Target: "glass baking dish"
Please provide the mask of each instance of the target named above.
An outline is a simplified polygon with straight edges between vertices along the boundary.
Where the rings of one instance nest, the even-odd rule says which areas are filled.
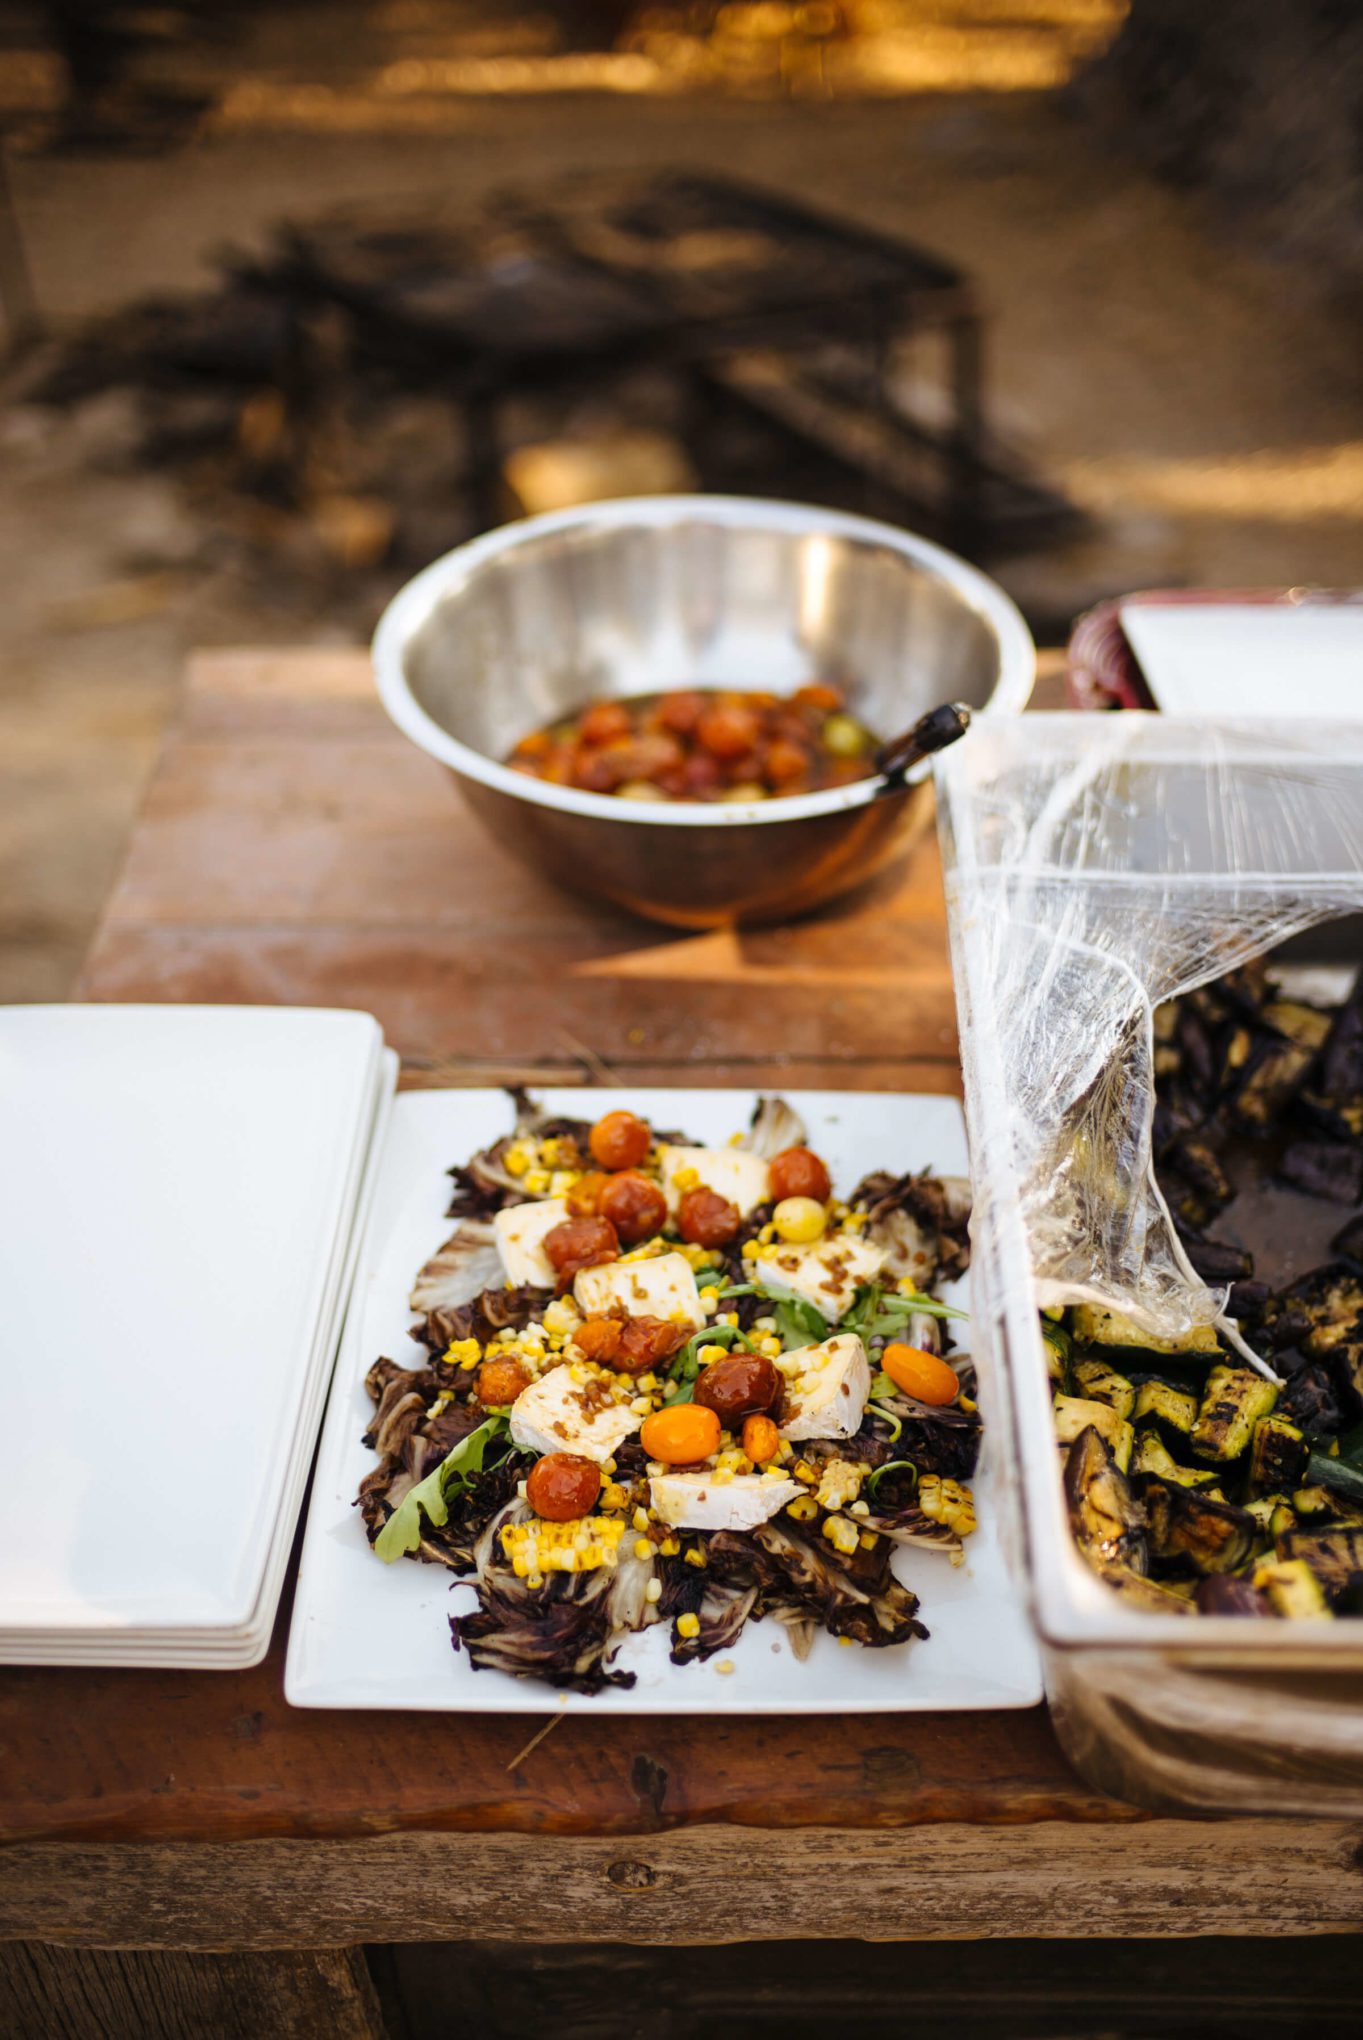
[[[1144,1112],[1153,1100],[1151,1013],[1155,1004],[1363,907],[1363,725],[1289,722],[1226,727],[1133,713],[1117,717],[1035,715],[973,736],[938,761],[937,795],[972,1157],[974,1345],[991,1426],[1008,1465],[1009,1535],[1045,1654],[1048,1693],[1066,1753],[1094,1784],[1156,1806],[1363,1813],[1363,1620],[1249,1622],[1225,1616],[1171,1617],[1130,1608],[1091,1571],[1074,1545],[1061,1489],[1039,1307],[1085,1297],[1109,1302],[1167,1332],[1214,1317],[1218,1301],[1167,1246],[1168,1214],[1153,1182]]]

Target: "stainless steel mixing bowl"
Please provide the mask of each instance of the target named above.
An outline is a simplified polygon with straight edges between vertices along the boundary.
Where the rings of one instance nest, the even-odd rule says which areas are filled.
[[[828,510],[755,499],[679,496],[611,501],[526,520],[487,534],[437,561],[399,592],[381,619],[373,645],[379,693],[390,716],[411,739],[454,771],[468,800],[499,840],[559,882],[669,924],[693,928],[779,919],[805,911],[867,877],[930,811],[927,763],[892,791],[872,780],[821,792],[734,805],[629,801],[546,784],[501,763],[518,738],[598,695],[623,696],[677,687],[736,687],[785,693],[818,676],[839,680],[863,723],[885,738],[903,731],[932,705],[957,699],[986,714],[1022,710],[1034,680],[1035,649],[1018,610],[989,579],[943,549],[881,524]]]

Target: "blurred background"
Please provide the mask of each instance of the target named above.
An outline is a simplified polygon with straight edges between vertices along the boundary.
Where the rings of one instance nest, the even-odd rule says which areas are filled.
[[[1363,12],[1344,0],[810,0],[294,0],[136,7],[111,0],[0,3],[0,521],[7,595],[0,613],[0,1001],[67,994],[195,644],[362,642],[390,592],[422,563],[491,522],[596,496],[703,487],[837,503],[940,537],[998,576],[1049,645],[1093,602],[1134,588],[1358,583],[1363,492]]]

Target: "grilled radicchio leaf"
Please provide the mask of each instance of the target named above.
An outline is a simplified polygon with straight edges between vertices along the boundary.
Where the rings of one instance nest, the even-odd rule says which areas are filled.
[[[492,1224],[466,1218],[419,1272],[409,1298],[411,1309],[422,1314],[464,1305],[501,1279],[502,1267]]]
[[[749,1129],[738,1144],[743,1149],[769,1161],[787,1148],[805,1145],[806,1129],[804,1123],[783,1098],[763,1096],[758,1100]]]
[[[864,1178],[854,1191],[850,1203],[868,1208],[870,1216],[865,1237],[885,1254],[883,1276],[910,1279],[921,1289],[927,1290],[935,1280],[952,1281],[965,1272],[970,1258],[968,1227],[971,1204],[970,1186],[964,1178],[905,1175],[896,1178],[888,1172],[876,1172]]]

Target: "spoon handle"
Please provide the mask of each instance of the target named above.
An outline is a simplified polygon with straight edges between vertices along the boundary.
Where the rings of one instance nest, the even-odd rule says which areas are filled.
[[[910,769],[924,758],[945,748],[963,736],[970,725],[972,711],[965,703],[945,703],[929,711],[908,731],[887,741],[877,751],[875,761],[877,769],[889,788],[898,785]]]

